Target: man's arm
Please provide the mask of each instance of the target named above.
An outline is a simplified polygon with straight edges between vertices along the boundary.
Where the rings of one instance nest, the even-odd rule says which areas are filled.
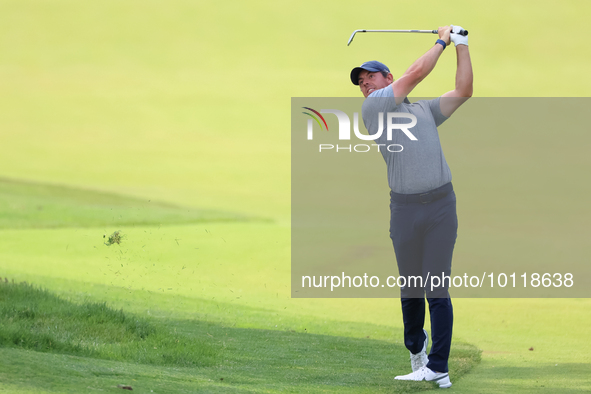
[[[442,95],[442,99],[440,101],[440,108],[443,115],[449,117],[458,108],[472,96],[473,90],[473,74],[469,51],[467,43],[467,37],[455,37],[456,35],[452,33],[452,37],[455,41],[457,57],[457,69],[456,74],[455,89]]]
[[[444,48],[439,44],[435,44],[431,49],[413,63],[400,78],[395,81],[392,85],[393,92],[396,100],[396,104],[400,104],[421,81],[427,77],[434,68]],[[448,46],[450,43],[450,35],[451,27],[448,26],[438,28],[439,38],[442,39]]]

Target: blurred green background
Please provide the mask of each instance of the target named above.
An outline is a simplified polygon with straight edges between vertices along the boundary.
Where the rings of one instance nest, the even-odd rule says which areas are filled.
[[[445,24],[460,24],[470,31],[470,45],[475,75],[474,96],[587,96],[591,90],[591,79],[587,75],[590,56],[586,22],[591,6],[587,1],[542,2],[530,1],[455,2],[444,5],[437,1],[409,2],[316,2],[112,1],[3,1],[0,3],[0,71],[0,167],[5,177],[82,186],[201,207],[229,209],[282,219],[289,218],[289,105],[291,96],[359,96],[359,91],[348,80],[350,68],[368,59],[380,59],[387,63],[396,77],[433,44],[433,35],[361,34],[347,48],[346,43],[353,29],[406,28],[430,29]],[[416,97],[433,97],[453,88],[455,57],[450,47],[430,77],[413,92]]]

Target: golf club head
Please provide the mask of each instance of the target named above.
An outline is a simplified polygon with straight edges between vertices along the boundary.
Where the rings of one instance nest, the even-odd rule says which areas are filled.
[[[348,42],[347,46],[349,46],[355,36],[357,32],[362,32],[366,31],[361,29],[359,30],[355,30],[350,37]]]

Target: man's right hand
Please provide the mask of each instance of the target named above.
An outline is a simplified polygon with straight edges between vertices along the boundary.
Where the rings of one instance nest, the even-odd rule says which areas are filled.
[[[418,59],[407,69],[403,75],[391,84],[396,102],[397,105],[401,103],[414,88],[423,80],[424,80],[433,69],[442,53],[442,45],[433,45],[425,54]],[[450,35],[451,27],[449,26],[439,27],[438,32],[440,39],[446,43],[446,45],[450,45]]]
[[[442,40],[447,44],[445,45],[450,45],[451,41],[450,40],[450,35],[452,28],[449,26],[445,26],[443,27],[439,27],[438,31],[439,37]]]

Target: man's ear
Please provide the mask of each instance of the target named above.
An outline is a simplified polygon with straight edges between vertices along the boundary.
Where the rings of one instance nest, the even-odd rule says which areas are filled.
[[[387,80],[389,84],[393,83],[394,81],[393,75],[390,72],[387,77]]]

